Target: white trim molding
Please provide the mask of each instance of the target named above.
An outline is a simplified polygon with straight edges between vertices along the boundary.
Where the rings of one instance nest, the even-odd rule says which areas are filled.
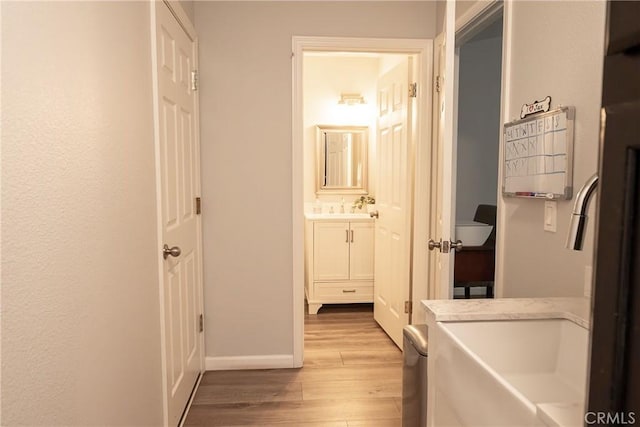
[[[207,371],[226,370],[270,369],[290,368],[294,367],[294,358],[292,354],[288,355],[263,355],[241,356],[228,356],[206,357],[205,362],[205,368]]]
[[[470,25],[472,26],[477,25],[478,22],[472,22],[480,15],[490,8],[494,8],[498,4],[503,2],[500,0],[479,0],[467,10],[462,14],[455,19],[455,27],[457,32],[465,28],[466,26]]]
[[[293,254],[292,283],[293,345],[292,366],[280,367],[301,367],[303,363],[304,331],[304,246],[303,143],[303,90],[302,85],[304,51],[345,52],[397,53],[417,56],[418,63],[416,67],[419,74],[417,78],[419,85],[418,95],[421,113],[417,123],[418,145],[417,156],[422,160],[429,159],[430,151],[425,148],[431,145],[431,85],[433,62],[433,39],[350,38],[294,36],[292,40],[292,166],[292,222]],[[413,172],[423,180],[427,180],[427,184],[421,181],[416,182],[416,189],[428,192],[429,173],[417,170]],[[427,287],[421,283],[412,294],[414,301],[427,298],[426,290],[423,297],[416,294]],[[422,212],[414,217],[414,223],[427,222],[429,212]],[[420,194],[415,197],[428,197],[428,195]]]

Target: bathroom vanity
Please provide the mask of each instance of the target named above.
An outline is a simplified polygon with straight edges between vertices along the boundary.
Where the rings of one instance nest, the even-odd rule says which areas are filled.
[[[305,214],[305,292],[310,314],[316,314],[323,304],[348,303],[373,303],[374,257],[374,220],[367,214],[310,214]]]

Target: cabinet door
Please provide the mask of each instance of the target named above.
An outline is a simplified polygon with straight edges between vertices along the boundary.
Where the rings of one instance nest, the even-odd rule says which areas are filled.
[[[350,280],[373,280],[374,274],[374,226],[372,222],[362,223],[354,222],[350,224],[350,238],[351,242],[350,249]]]
[[[350,238],[348,222],[316,222],[314,225],[314,280],[318,281],[337,280],[349,280],[349,242]]]

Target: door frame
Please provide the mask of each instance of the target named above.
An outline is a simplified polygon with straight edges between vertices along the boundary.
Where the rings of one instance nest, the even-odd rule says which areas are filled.
[[[394,53],[416,55],[415,67],[420,96],[417,104],[415,144],[414,195],[414,204],[412,246],[412,296],[413,312],[419,311],[419,300],[427,298],[427,277],[417,277],[416,264],[425,263],[427,258],[426,247],[429,209],[424,209],[424,200],[427,200],[430,186],[430,177],[427,169],[430,167],[431,122],[433,59],[433,40],[429,39],[344,38],[331,37],[294,36],[292,40],[292,212],[293,265],[292,269],[293,367],[301,367],[303,363],[304,337],[304,224],[303,161],[304,157],[303,96],[303,55],[305,51]]]
[[[491,13],[492,9],[501,7],[503,18],[502,49],[500,119],[503,124],[512,120],[507,116],[510,109],[510,93],[511,81],[510,64],[511,60],[512,18],[513,11],[511,2],[500,0],[492,0],[485,2],[478,2],[456,19],[456,35],[461,31],[467,31],[471,28],[481,24]],[[504,161],[504,154],[502,136],[500,136],[498,156],[498,176],[496,233],[494,294],[496,299],[504,297],[504,269],[503,269],[505,254],[504,230],[506,226],[505,202],[502,196],[503,168],[501,167]]]
[[[168,405],[169,393],[166,375],[167,364],[166,355],[166,329],[164,307],[165,300],[164,289],[164,262],[160,255],[163,234],[161,197],[162,191],[160,140],[158,77],[156,66],[158,60],[156,40],[157,40],[156,25],[157,9],[161,6],[161,2],[151,1],[150,6],[151,72],[152,72],[154,136],[155,169],[156,191],[156,230],[158,254],[158,263],[159,311],[160,318],[161,352],[163,407],[163,426],[168,427]],[[193,67],[197,70],[199,66],[198,51],[199,53],[198,39],[195,29],[179,1],[175,0],[162,0],[192,41],[195,52]],[[199,115],[199,92],[194,90],[195,102],[194,114],[196,170],[195,174],[197,178],[196,187],[196,194],[200,194],[201,190],[200,171],[200,138]],[[200,307],[200,312],[204,314],[203,283],[202,230],[202,219],[200,215],[196,215],[197,227],[197,248],[200,268],[198,272]],[[200,334],[200,374],[204,372],[205,351],[204,330]],[[180,425],[184,423],[185,417],[196,393],[192,393],[184,412]],[[201,378],[201,374],[194,387],[195,391],[198,386]]]
[[[445,50],[445,69],[453,67],[453,73],[445,72],[451,78],[444,78],[445,97],[448,91],[453,94],[451,101],[452,107],[445,110],[445,122],[450,120],[453,125],[453,133],[449,135],[450,127],[444,126],[445,140],[451,140],[452,144],[445,144],[443,156],[445,161],[451,156],[455,156],[457,151],[458,90],[459,70],[459,48],[455,40],[460,34],[467,33],[480,26],[488,19],[492,19],[497,10],[502,9],[503,21],[500,110],[499,116],[502,124],[510,121],[506,115],[509,110],[510,65],[511,55],[510,48],[511,34],[512,10],[510,2],[501,0],[493,0],[484,2],[478,2],[458,17],[446,15],[447,24],[455,28],[453,37],[447,37],[446,28],[435,40],[441,40],[445,34],[443,42],[449,43],[453,42],[453,46]],[[494,292],[495,298],[503,298],[503,282],[504,272],[502,268],[504,257],[504,235],[503,230],[506,223],[504,204],[501,187],[503,176],[502,166],[504,155],[501,135],[499,141],[498,160],[497,205],[496,231],[495,284]],[[454,257],[449,264],[449,277],[447,281],[433,277],[432,281],[431,292],[439,298],[453,298],[453,270],[455,263]],[[455,190],[456,167],[452,160],[452,186]],[[443,231],[443,236],[449,233],[453,236],[453,225],[456,218],[451,218],[452,230]],[[452,216],[455,216],[455,198],[452,207]],[[434,107],[434,124],[438,118]]]
[[[458,125],[460,58],[460,49],[475,31],[480,31],[487,22],[494,19],[498,14],[502,14],[503,24],[501,66],[501,85],[500,108],[499,116],[501,123],[510,122],[503,115],[509,109],[504,106],[507,99],[504,95],[507,86],[505,76],[509,62],[505,60],[505,51],[507,44],[506,23],[506,11],[508,3],[501,0],[492,0],[490,1],[477,3],[456,19],[455,23],[454,50],[454,88],[453,123],[453,163],[454,167],[452,181],[455,192],[452,203],[456,205],[457,196],[457,186],[456,179],[457,175]],[[498,168],[496,205],[497,209],[496,220],[496,233],[494,290],[494,294],[496,298],[502,297],[502,269],[499,273],[498,265],[503,265],[502,260],[504,256],[504,238],[501,229],[505,223],[501,215],[504,210],[504,204],[501,191],[503,154],[502,147],[502,139],[500,135],[498,142]],[[455,260],[454,256],[451,271],[450,298],[454,298],[453,275]],[[452,222],[455,223],[455,206],[452,210],[453,214]]]

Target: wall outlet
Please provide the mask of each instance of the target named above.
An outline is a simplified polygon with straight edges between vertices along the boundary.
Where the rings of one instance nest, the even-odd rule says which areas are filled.
[[[557,230],[557,202],[553,201],[545,201],[544,212],[544,230],[555,233]]]

